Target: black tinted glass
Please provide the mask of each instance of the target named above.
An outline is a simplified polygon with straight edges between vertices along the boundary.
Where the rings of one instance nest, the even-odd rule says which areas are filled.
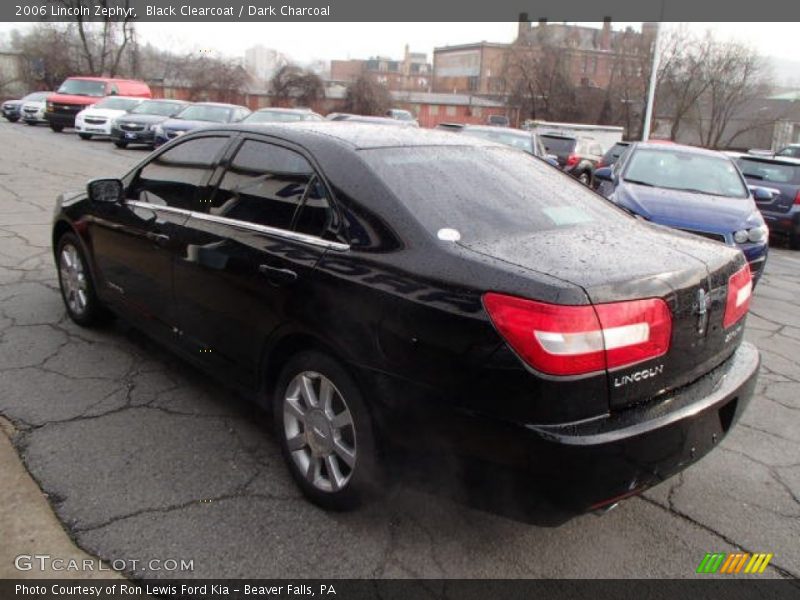
[[[433,234],[445,227],[460,230],[463,240],[491,238],[548,230],[582,224],[606,222],[626,222],[629,217],[573,179],[561,174],[545,163],[525,153],[502,147],[408,147],[360,151],[367,162],[407,208]]]
[[[156,204],[186,209],[191,209],[199,186],[204,183],[216,158],[228,141],[228,137],[205,137],[186,141],[164,152],[143,167],[128,193],[129,198]]]
[[[290,230],[294,216],[313,173],[311,166],[301,155],[285,148],[262,142],[249,140],[244,142],[231,163],[211,203],[210,213],[256,224]]]
[[[575,149],[577,142],[574,138],[565,138],[545,135],[541,135],[542,142],[549,153],[558,154],[568,154]]]

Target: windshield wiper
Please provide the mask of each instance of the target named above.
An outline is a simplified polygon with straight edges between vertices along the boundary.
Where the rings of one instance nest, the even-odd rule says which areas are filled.
[[[626,182],[644,186],[651,187],[655,187],[655,185],[651,183],[643,181],[631,179],[625,179]]]

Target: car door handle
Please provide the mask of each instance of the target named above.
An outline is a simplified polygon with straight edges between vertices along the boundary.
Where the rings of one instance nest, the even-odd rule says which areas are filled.
[[[149,232],[147,234],[147,238],[151,240],[160,245],[164,245],[170,241],[170,236],[165,234]]]
[[[265,275],[270,282],[276,285],[280,285],[293,283],[297,278],[297,273],[289,269],[276,267],[265,264],[261,264],[259,267],[259,272]]]

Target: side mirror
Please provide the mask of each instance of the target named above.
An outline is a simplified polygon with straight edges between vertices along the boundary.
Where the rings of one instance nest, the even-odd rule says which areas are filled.
[[[762,187],[755,187],[751,188],[754,199],[757,201],[763,202],[772,200],[774,195],[772,191]]]
[[[613,181],[612,167],[603,167],[595,170],[594,175],[595,178],[604,181]]]
[[[87,192],[90,202],[97,203],[121,203],[123,199],[123,185],[121,180],[108,178],[110,179],[95,179],[90,181],[87,185]]]

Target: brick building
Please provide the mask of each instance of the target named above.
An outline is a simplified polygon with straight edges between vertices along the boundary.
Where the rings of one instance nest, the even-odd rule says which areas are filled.
[[[601,28],[547,22],[543,19],[534,27],[525,15],[521,15],[516,40],[511,44],[481,42],[477,43],[435,48],[433,56],[433,91],[440,92],[502,95],[514,86],[505,70],[510,51],[522,49],[535,55],[548,47],[556,50],[563,58],[566,70],[573,85],[606,89],[610,84],[614,73],[624,72],[627,78],[644,78],[643,64],[649,60],[651,43],[655,32],[655,23],[644,23],[640,32],[629,27],[623,30],[613,30],[610,20],[606,19]]]
[[[410,52],[408,45],[406,45],[403,58],[398,60],[382,57],[375,57],[367,59],[332,60],[330,77],[333,81],[347,83],[354,81],[362,75],[366,75],[376,82],[385,86],[391,91],[429,91],[431,83],[431,74],[432,70],[426,54]]]

